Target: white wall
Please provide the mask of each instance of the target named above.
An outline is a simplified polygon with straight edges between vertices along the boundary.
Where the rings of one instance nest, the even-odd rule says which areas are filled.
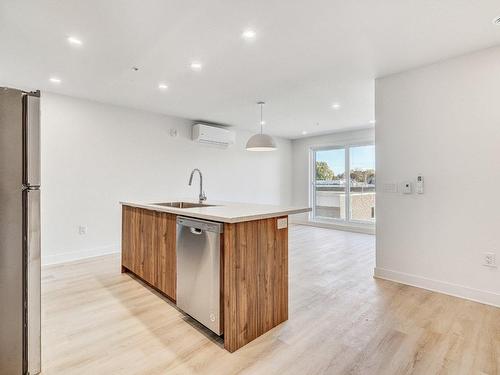
[[[292,200],[294,205],[306,206],[310,205],[309,199],[310,189],[310,151],[312,147],[329,146],[340,146],[348,144],[356,144],[374,142],[375,132],[373,128],[352,131],[340,132],[316,136],[297,139],[292,141],[292,163],[293,167],[292,180]],[[313,224],[309,220],[309,213],[304,214],[291,216],[291,221],[296,223]],[[364,225],[357,227],[351,224],[345,227],[351,230],[365,231],[372,232]]]
[[[484,252],[494,252],[500,261],[500,198],[498,191],[500,182],[500,48],[495,48],[418,69],[376,80],[377,238],[376,276],[460,296],[500,306],[500,269],[490,269],[482,265]],[[406,195],[384,192],[383,184],[415,179],[419,172],[425,177],[425,195]]]
[[[119,251],[121,218],[119,200],[162,201],[177,197],[187,197],[196,198],[198,194],[198,178],[191,188],[187,185],[190,172],[195,167],[200,168],[204,176],[204,186],[209,199],[219,200],[276,204],[291,204],[291,141],[277,138],[278,151],[270,153],[254,153],[245,151],[244,146],[251,133],[238,130],[235,145],[226,150],[197,144],[190,140],[191,121],[42,92],[41,110],[42,114],[42,255],[44,264],[64,261]],[[77,234],[79,225],[88,225],[88,233],[84,235]],[[173,127],[179,131],[178,138],[172,138],[168,133]]]

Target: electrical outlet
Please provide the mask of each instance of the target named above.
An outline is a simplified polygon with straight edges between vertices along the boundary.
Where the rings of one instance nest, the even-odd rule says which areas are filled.
[[[81,235],[86,235],[87,233],[87,226],[85,225],[80,225],[78,229],[78,233]]]
[[[288,227],[288,222],[287,218],[278,218],[277,221],[277,229],[284,229]]]
[[[496,255],[493,253],[485,253],[484,256],[484,266],[491,267],[497,267],[496,260]]]

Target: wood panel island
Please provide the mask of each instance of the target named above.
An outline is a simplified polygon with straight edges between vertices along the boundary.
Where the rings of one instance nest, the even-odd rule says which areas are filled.
[[[289,207],[221,202],[204,202],[203,207],[191,207],[198,202],[186,200],[176,200],[173,205],[156,203],[120,202],[122,206],[122,272],[129,272],[138,277],[176,303],[177,299],[177,231],[176,224],[178,216],[222,223],[223,227],[220,240],[220,330],[224,340],[224,346],[228,351],[233,352],[288,319],[288,215],[311,211],[305,207]],[[183,201],[185,208],[177,207]]]

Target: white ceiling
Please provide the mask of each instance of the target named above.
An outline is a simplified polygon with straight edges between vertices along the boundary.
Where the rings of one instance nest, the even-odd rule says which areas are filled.
[[[311,134],[368,126],[374,115],[374,78],[498,44],[500,40],[500,26],[492,25],[492,19],[500,13],[500,3],[496,0],[213,0],[0,0],[0,84],[28,88],[33,88],[189,118],[217,122],[254,130],[259,126],[257,100],[266,100],[265,115],[267,132],[291,138],[301,137],[304,130]],[[250,44],[240,37],[247,26],[257,31],[257,39]],[[80,38],[84,44],[79,47],[70,46],[65,38],[71,35]],[[195,59],[205,64],[201,72],[192,72],[189,65]],[[166,93],[158,90],[159,81],[170,85]],[[48,81],[52,75],[63,80],[58,86]],[[330,107],[333,102],[341,102],[342,108],[336,112]],[[131,71],[132,65],[141,68],[138,72]]]

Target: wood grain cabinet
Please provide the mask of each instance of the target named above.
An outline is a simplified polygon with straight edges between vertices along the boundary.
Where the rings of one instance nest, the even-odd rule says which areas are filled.
[[[123,206],[122,213],[122,272],[130,271],[175,301],[176,297],[176,254],[175,250],[176,238],[176,215],[127,206]]]
[[[162,212],[155,212],[156,219],[155,228],[155,257],[157,265],[154,286],[163,292],[173,300],[176,301],[176,215]]]
[[[221,236],[221,259],[220,291],[221,301],[220,322],[224,332],[224,346],[228,351],[233,352],[288,319],[288,231],[287,226],[278,227],[278,219],[283,219],[287,222],[287,216],[284,216],[224,224],[224,232]],[[174,301],[176,300],[176,214],[123,205],[122,230],[122,271],[133,273]]]
[[[224,346],[228,351],[233,352],[288,319],[288,228],[277,229],[277,218],[266,219],[230,224],[225,224],[224,229],[224,330]]]

